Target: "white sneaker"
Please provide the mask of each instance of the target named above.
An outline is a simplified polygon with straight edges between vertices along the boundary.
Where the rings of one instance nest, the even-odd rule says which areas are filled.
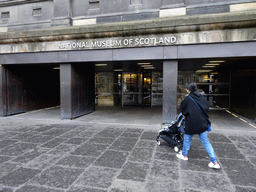
[[[176,157],[178,157],[178,158],[186,161],[187,159],[188,161],[188,157],[187,156],[183,156],[180,152],[180,154],[177,154]]]
[[[211,168],[220,169],[220,165],[216,162],[215,164],[211,162],[207,165]]]

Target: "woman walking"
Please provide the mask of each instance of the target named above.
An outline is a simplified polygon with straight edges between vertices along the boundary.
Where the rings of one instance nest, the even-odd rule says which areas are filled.
[[[197,91],[197,87],[196,83],[189,83],[187,86],[187,91],[189,94],[181,103],[181,104],[180,108],[182,113],[185,117],[185,133],[184,137],[182,153],[175,155],[179,158],[183,160],[188,160],[188,152],[190,148],[191,142],[192,139],[194,134],[198,134],[201,142],[206,150],[208,154],[210,157],[210,163],[207,165],[211,168],[219,169],[220,165],[218,164],[216,156],[214,150],[207,137],[208,124],[210,124],[209,117],[207,113],[209,111],[209,107],[206,100],[203,95],[202,95]]]

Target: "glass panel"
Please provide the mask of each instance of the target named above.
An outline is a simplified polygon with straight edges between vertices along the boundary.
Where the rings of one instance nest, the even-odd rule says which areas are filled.
[[[143,92],[142,94],[143,100],[143,105],[151,105],[151,73],[144,73],[143,76],[143,90],[142,88]]]
[[[138,74],[132,73],[124,73],[123,76],[123,97],[122,102],[123,100],[123,105],[138,105],[139,103],[139,95],[140,89],[139,91],[138,76],[139,78]]]
[[[114,73],[114,105],[117,106],[121,106],[122,104],[122,73]]]
[[[152,75],[152,106],[162,106],[163,98],[163,74],[159,72],[153,72]]]
[[[229,103],[230,103],[229,99],[230,95],[230,84],[227,82],[219,82],[220,78],[218,74],[218,73],[213,74],[209,73],[195,73],[192,71],[179,71],[178,74],[178,109],[179,107],[181,102],[185,97],[188,94],[186,90],[186,84],[190,82],[196,82],[198,86],[198,91],[205,95],[206,98],[210,107],[216,107],[229,108]]]
[[[95,85],[96,101],[96,105],[101,106],[114,106],[114,74],[111,72],[100,72],[95,75]]]

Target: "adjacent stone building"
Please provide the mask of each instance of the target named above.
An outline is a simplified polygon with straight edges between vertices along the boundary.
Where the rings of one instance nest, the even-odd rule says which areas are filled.
[[[0,0],[0,110],[0,116],[6,116],[46,107],[60,105],[60,114],[63,119],[72,119],[93,112],[96,106],[124,106],[133,105],[147,107],[163,107],[163,123],[168,123],[175,119],[180,102],[185,96],[184,90],[186,83],[193,81],[198,83],[199,89],[204,92],[209,104],[213,108],[221,107],[232,110],[251,119],[256,121],[256,51],[256,1],[249,0],[81,0]]]

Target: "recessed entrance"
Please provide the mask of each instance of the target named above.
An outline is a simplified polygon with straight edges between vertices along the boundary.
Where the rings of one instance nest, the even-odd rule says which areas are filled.
[[[235,53],[239,50],[244,54],[254,55],[243,43],[214,44],[214,56],[211,49],[206,45],[169,46],[157,47],[104,50],[97,50],[71,51],[30,54],[26,53],[8,54],[4,56],[1,72],[1,81],[2,103],[0,110],[2,116],[26,112],[22,109],[33,110],[61,105],[61,119],[73,119],[95,111],[95,106],[162,106],[162,123],[168,123],[177,117],[177,104],[185,95],[184,89],[186,83],[193,81],[197,82],[201,91],[204,91],[212,106],[216,104],[224,108],[229,108],[234,111],[253,119],[255,118],[255,73],[255,56],[239,57]],[[214,65],[207,62],[224,60],[225,62]],[[147,69],[145,62],[150,63],[152,69]],[[59,66],[60,71],[52,69]],[[250,47],[254,43],[245,43]],[[34,70],[41,73],[30,73]],[[49,61],[44,60],[49,57]],[[38,60],[38,64],[33,63]],[[227,50],[222,54],[223,50]],[[133,76],[135,80],[131,80]]]
[[[60,79],[59,70],[54,70],[58,65],[33,65],[5,65],[1,67],[4,72],[3,85],[6,94],[3,95],[3,100],[5,107],[4,115],[8,116],[9,115],[17,114],[40,109],[47,108],[60,105]]]
[[[163,76],[162,67],[163,65],[161,61],[155,62],[152,61],[147,63],[145,62],[137,62],[135,61],[128,64],[126,63],[118,65],[114,63],[102,64],[95,64],[96,68],[95,82],[96,98],[96,105],[99,106],[148,106],[152,107],[157,106],[162,106],[163,98]],[[130,69],[134,69],[132,73]]]
[[[154,103],[152,103],[152,72],[134,73],[130,73],[126,72],[128,73],[123,73],[122,80],[122,106],[130,105],[134,105],[149,106],[154,105]]]

